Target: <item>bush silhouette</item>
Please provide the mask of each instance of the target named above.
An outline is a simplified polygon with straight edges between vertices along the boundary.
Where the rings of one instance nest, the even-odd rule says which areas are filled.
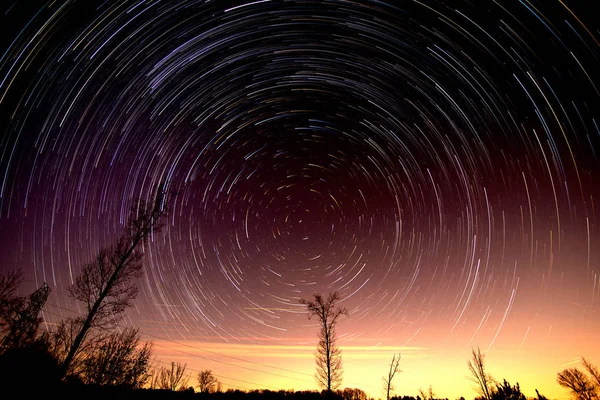
[[[32,378],[35,382],[34,389],[38,391],[47,390],[58,385],[61,379],[61,374],[58,361],[54,358],[44,346],[39,344],[34,344],[26,347],[16,348],[9,349],[0,356],[0,387],[6,387],[31,388]]]

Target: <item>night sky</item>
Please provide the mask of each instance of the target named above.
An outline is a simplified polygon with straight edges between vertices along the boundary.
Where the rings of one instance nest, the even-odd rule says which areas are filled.
[[[568,393],[556,384],[556,373],[584,357],[600,365],[600,31],[592,0],[312,1],[57,1],[2,0],[0,44],[0,272],[23,268],[25,293],[47,281],[52,290],[43,315],[49,325],[83,311],[65,291],[84,264],[119,235],[134,200],[152,198],[162,183],[178,193],[163,227],[146,247],[139,296],[120,326],[138,326],[146,339],[153,340],[159,365],[175,360],[186,362],[192,374],[211,368],[226,388],[315,389],[313,353],[318,329],[298,300],[338,290],[351,314],[337,326],[345,368],[344,387],[358,387],[381,398],[381,381],[394,352],[403,352],[396,393],[413,395],[431,385],[439,396],[474,398],[466,362],[474,345],[486,352],[490,374],[520,384],[525,394],[567,399]]]

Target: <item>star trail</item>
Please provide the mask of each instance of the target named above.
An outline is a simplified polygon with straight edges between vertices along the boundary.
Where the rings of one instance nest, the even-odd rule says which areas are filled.
[[[343,387],[358,387],[381,398],[380,382],[393,351],[403,351],[397,393],[414,395],[431,384],[442,397],[474,396],[467,380],[466,361],[474,345],[487,352],[491,375],[519,382],[528,396],[537,388],[552,399],[569,397],[555,382],[556,371],[583,356],[600,364],[597,342],[600,325],[600,159],[600,31],[590,0],[321,1],[47,1],[8,0],[2,3],[0,68],[0,271],[23,268],[29,290],[47,282],[53,290],[43,315],[49,325],[81,311],[65,290],[95,253],[118,236],[135,199],[151,200],[161,183],[178,192],[163,226],[144,249],[144,274],[138,284],[140,292],[124,323],[140,327],[164,362],[181,356],[194,369],[212,368],[227,387],[314,388],[312,356],[317,329],[298,300],[338,290],[351,315],[338,326],[346,373]]]

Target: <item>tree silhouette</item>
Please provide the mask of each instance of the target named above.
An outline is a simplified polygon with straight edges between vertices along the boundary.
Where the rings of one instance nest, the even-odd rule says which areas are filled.
[[[217,383],[218,382],[215,376],[213,375],[211,370],[204,370],[199,373],[197,379],[200,393],[212,393],[215,391]]]
[[[367,400],[367,395],[363,390],[356,388],[345,388],[340,393],[343,399],[344,400]]]
[[[496,385],[496,390],[492,394],[492,400],[527,400],[525,395],[521,391],[518,382],[515,386],[511,386],[511,384],[504,379],[503,382]]]
[[[15,302],[20,302],[17,292],[18,288],[23,279],[21,270],[13,270],[13,271],[0,275],[0,316],[3,317],[0,321],[0,331],[4,331],[7,326],[7,322],[5,321],[4,316],[9,315],[14,306]]]
[[[62,367],[76,336],[81,328],[81,320],[76,318],[74,319],[68,318],[61,321],[51,330],[45,333],[44,334],[48,350],[59,362],[61,366],[61,373],[64,377],[62,373]],[[94,344],[94,340],[92,340],[88,337],[84,343],[79,348],[69,367],[69,371],[80,371],[83,360],[81,355],[85,352],[86,348],[90,347]]]
[[[582,362],[587,372],[589,373],[596,388],[596,390],[600,390],[600,373],[597,368],[597,367],[592,364],[587,359],[583,358],[582,357]]]
[[[394,354],[389,368],[388,375],[383,378],[384,384],[384,389],[386,393],[386,400],[390,400],[390,392],[394,390],[392,383],[392,381],[397,372],[402,372],[399,368],[399,364],[401,356],[399,352],[396,359],[396,354]]]
[[[144,385],[149,377],[149,365],[152,348],[152,344],[148,342],[140,344],[141,339],[137,329],[128,328],[120,332],[112,333],[100,340],[95,341],[93,345],[86,349],[81,374],[82,381],[87,384],[117,386],[124,388],[138,389]]]
[[[122,318],[123,313],[137,294],[137,289],[135,281],[141,274],[142,265],[142,253],[138,250],[138,246],[143,245],[152,231],[160,228],[159,221],[165,210],[165,195],[161,190],[151,205],[140,200],[132,211],[125,228],[125,232],[118,238],[114,244],[100,250],[94,260],[85,266],[73,285],[69,289],[71,297],[82,302],[86,310],[86,314],[77,318],[71,325],[79,328],[62,363],[62,370],[63,376],[70,372],[74,358],[78,353],[91,327],[105,329],[111,327]]]
[[[557,381],[559,385],[570,390],[573,395],[579,400],[592,400],[598,398],[598,387],[600,387],[600,376],[596,367],[585,359],[582,359],[585,368],[591,376],[591,379],[583,372],[576,368],[568,368],[558,373],[557,377]]]
[[[435,393],[433,392],[432,385],[430,385],[427,392],[421,388],[419,388],[418,393],[418,399],[419,397],[423,400],[434,400],[435,398]]]
[[[13,348],[22,348],[32,345],[38,338],[38,328],[43,319],[38,315],[46,302],[51,289],[45,283],[26,298],[27,297],[17,295],[16,290],[22,280],[22,272],[19,270],[0,277],[0,353]]]
[[[179,362],[171,362],[171,368],[161,367],[156,374],[157,379],[154,383],[158,389],[162,389],[176,391],[187,388],[187,384],[189,380],[189,376],[184,375],[188,364],[182,364]]]
[[[536,397],[532,398],[535,400],[547,400],[549,399],[545,396],[539,393],[538,389],[535,389],[536,393]]]
[[[313,302],[301,298],[300,303],[306,306],[309,313],[309,318],[316,316],[320,325],[318,346],[315,355],[316,365],[316,378],[320,386],[330,392],[336,389],[341,385],[342,379],[342,363],[341,352],[336,343],[337,338],[335,328],[340,316],[349,314],[347,308],[336,308],[336,302],[340,299],[339,293],[335,292],[330,294],[326,300],[319,294],[315,294]]]
[[[483,355],[478,346],[476,349],[472,349],[472,358],[467,362],[471,375],[470,379],[475,383],[477,392],[484,400],[490,400],[493,392],[494,379],[485,371],[484,353]]]
[[[17,270],[0,275],[0,386],[19,388],[30,384],[30,379],[35,376],[37,386],[29,391],[40,392],[40,387],[49,388],[57,384],[60,380],[60,372],[57,361],[48,350],[45,336],[38,336],[38,329],[42,320],[39,314],[48,297],[50,290],[45,283],[27,297],[18,295],[17,290],[23,279],[22,270]]]

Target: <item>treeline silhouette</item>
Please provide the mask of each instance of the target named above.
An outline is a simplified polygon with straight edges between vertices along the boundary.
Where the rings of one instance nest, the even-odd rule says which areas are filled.
[[[314,300],[300,300],[307,308],[308,317],[317,317],[319,325],[315,378],[322,391],[223,390],[221,384],[211,370],[199,371],[193,382],[186,364],[172,362],[166,367],[152,361],[153,343],[143,342],[137,328],[116,328],[137,295],[136,281],[142,274],[142,248],[151,232],[160,232],[162,217],[166,214],[171,197],[160,188],[151,204],[140,201],[135,204],[122,234],[110,245],[101,249],[93,260],[84,266],[68,291],[71,298],[81,303],[84,313],[40,330],[42,310],[50,294],[50,288],[45,283],[28,296],[20,295],[18,289],[23,280],[22,272],[17,270],[0,275],[0,390],[14,398],[30,398],[40,396],[55,396],[65,399],[183,399],[187,398],[221,400],[371,400],[363,390],[355,388],[338,389],[342,382],[341,350],[337,347],[335,327],[338,317],[349,315],[347,310],[336,305],[341,296],[336,291],[325,297],[315,293]],[[476,347],[466,364],[478,396],[474,400],[528,400],[517,384],[513,385],[505,380],[497,381],[487,371],[484,354]],[[598,400],[600,396],[600,372],[590,361],[582,359],[584,371],[571,367],[558,373],[557,382],[571,393],[576,400]],[[400,371],[400,353],[393,355],[388,371],[383,377],[382,391],[386,400],[449,400],[436,396],[431,385],[427,390],[419,389],[419,396],[393,396],[393,379]],[[549,400],[536,390],[536,396],[529,400]]]

